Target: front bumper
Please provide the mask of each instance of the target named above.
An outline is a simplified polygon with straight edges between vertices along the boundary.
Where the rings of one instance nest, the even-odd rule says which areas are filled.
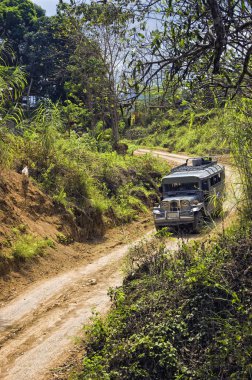
[[[161,227],[179,225],[188,224],[192,224],[194,221],[194,213],[192,212],[183,212],[179,211],[175,212],[163,211],[158,213],[158,211],[154,212],[153,213],[155,225]]]

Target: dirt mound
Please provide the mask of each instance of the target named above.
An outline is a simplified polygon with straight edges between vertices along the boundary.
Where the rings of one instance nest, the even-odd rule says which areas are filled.
[[[3,171],[0,177],[0,248],[2,247],[14,227],[23,226],[31,233],[45,238],[46,237],[56,239],[59,234],[70,237],[74,240],[79,241],[83,241],[93,237],[103,236],[104,228],[101,214],[90,206],[86,209],[80,209],[74,206],[71,212],[67,211],[62,205],[56,203],[48,196],[38,189],[34,182],[30,179],[26,198],[22,186],[22,176],[14,171]]]

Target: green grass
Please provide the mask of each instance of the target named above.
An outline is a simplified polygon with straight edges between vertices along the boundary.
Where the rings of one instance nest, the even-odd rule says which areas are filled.
[[[115,152],[100,152],[92,146],[87,147],[85,139],[73,133],[69,136],[61,136],[51,145],[52,153],[47,163],[41,155],[40,139],[33,141],[32,147],[28,154],[33,170],[33,174],[44,191],[52,195],[55,202],[59,203],[69,211],[76,206],[82,209],[93,208],[98,210],[107,224],[124,223],[136,219],[140,213],[147,211],[146,207],[151,207],[153,202],[158,196],[157,184],[170,169],[168,165],[150,156],[136,157],[130,153],[124,156],[119,155]]]
[[[174,109],[165,113],[161,113],[148,124],[144,125],[138,124],[126,132],[126,138],[134,142],[135,144],[150,147],[162,147],[174,152],[185,152],[198,155],[210,154],[209,155],[221,154],[229,152],[229,147],[227,141],[220,132],[220,120],[223,115],[223,110],[218,109],[193,112],[189,110],[179,111]]]
[[[43,255],[48,247],[53,247],[54,245],[53,241],[50,239],[39,239],[30,234],[26,234],[19,237],[14,243],[11,249],[10,256],[11,256],[15,259],[22,260],[29,260],[37,256],[39,256]]]

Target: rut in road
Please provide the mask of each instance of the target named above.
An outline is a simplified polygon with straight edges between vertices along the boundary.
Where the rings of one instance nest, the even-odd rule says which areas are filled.
[[[50,369],[60,362],[60,358],[73,344],[72,337],[78,334],[83,324],[89,322],[93,309],[104,314],[110,308],[110,300],[107,294],[108,288],[122,285],[122,274],[120,270],[121,262],[130,245],[125,245],[108,253],[99,259],[89,264],[40,283],[28,289],[26,293],[15,299],[8,305],[0,309],[0,378],[6,380],[43,380]],[[186,156],[172,155],[156,150],[153,154],[168,160],[179,163],[184,162]],[[175,239],[168,242],[168,249],[176,249],[178,243]],[[91,278],[96,279],[97,283],[88,283]],[[140,150],[137,154],[145,154],[147,150]],[[232,200],[226,207],[230,207],[234,204]]]

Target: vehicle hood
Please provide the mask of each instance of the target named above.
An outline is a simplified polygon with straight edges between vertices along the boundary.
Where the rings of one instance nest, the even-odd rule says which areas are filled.
[[[183,200],[190,201],[196,200],[201,201],[201,198],[199,194],[179,194],[175,195],[170,195],[163,198],[162,201],[179,201]]]

